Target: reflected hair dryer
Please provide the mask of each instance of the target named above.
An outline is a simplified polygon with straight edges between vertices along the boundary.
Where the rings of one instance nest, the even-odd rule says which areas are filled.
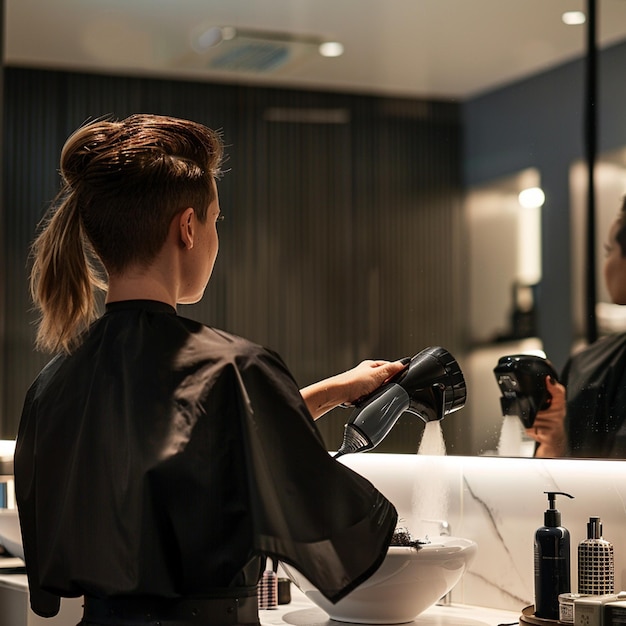
[[[518,354],[501,357],[497,365],[493,370],[502,395],[500,399],[503,416],[512,415],[518,416],[525,428],[531,428],[534,422],[538,410],[543,410],[550,406],[552,398],[546,386],[546,377],[550,376],[554,381],[559,380],[553,364],[547,359],[536,355]]]
[[[376,447],[386,436],[404,412],[410,412],[421,418],[425,423],[440,420],[446,415],[463,407],[466,399],[466,386],[462,372],[457,362],[448,351],[441,347],[429,347],[414,356],[407,367],[373,393],[355,402],[355,409],[345,427],[343,442],[335,457],[337,458],[345,454],[365,451]]]

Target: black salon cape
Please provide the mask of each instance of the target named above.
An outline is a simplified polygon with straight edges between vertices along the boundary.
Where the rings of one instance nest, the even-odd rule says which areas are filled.
[[[28,392],[19,428],[15,456],[15,484],[33,611],[49,617],[58,611],[60,596],[154,595],[164,597],[232,594],[228,589],[245,587],[253,595],[265,554],[296,566],[332,602],[340,599],[379,568],[396,525],[396,510],[369,482],[330,457],[290,373],[275,353],[235,336],[178,316],[171,306],[146,300],[109,304],[106,314],[94,324],[81,347],[70,357],[57,357],[42,371]]]
[[[567,387],[567,405],[566,426],[569,442],[568,456],[587,458],[626,458],[626,334],[615,334],[600,339],[572,357],[565,366],[561,382]]]

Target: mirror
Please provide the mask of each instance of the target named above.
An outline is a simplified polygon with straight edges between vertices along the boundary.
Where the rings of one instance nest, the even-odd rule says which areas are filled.
[[[297,330],[298,340],[276,346],[303,383],[369,356],[401,357],[432,343],[444,343],[462,363],[470,391],[466,408],[443,421],[449,454],[482,454],[495,448],[502,423],[492,369],[499,355],[519,349],[506,338],[543,348],[559,369],[580,337],[580,248],[569,243],[581,241],[578,203],[582,192],[575,175],[583,154],[584,26],[566,26],[560,19],[565,11],[584,8],[568,0],[512,2],[497,0],[357,0],[294,2],[283,0],[173,3],[110,1],[97,7],[75,0],[5,0],[6,74],[12,88],[5,113],[8,144],[22,149],[34,141],[40,154],[24,164],[29,174],[21,189],[12,188],[12,154],[5,154],[7,216],[27,206],[31,212],[25,227],[17,216],[8,218],[5,246],[6,299],[2,436],[13,437],[25,388],[45,359],[32,353],[32,324],[25,287],[25,241],[16,249],[10,228],[31,239],[36,215],[53,195],[60,136],[90,115],[149,108],[168,110],[181,91],[189,89],[188,108],[203,117],[219,106],[192,83],[223,85],[223,121],[230,122],[251,103],[227,88],[244,84],[269,90],[302,89],[289,107],[267,105],[254,149],[263,144],[278,171],[302,181],[306,192],[320,205],[331,207],[322,225],[310,216],[304,220],[309,233],[325,233],[325,249],[293,237],[293,223],[230,222],[223,236],[239,237],[230,252],[221,251],[225,269],[216,279],[204,319],[227,319],[243,333],[249,328],[231,309],[231,285],[239,281],[245,309],[253,308],[280,270],[284,296],[295,303],[284,315],[297,328],[296,318],[311,310],[314,330]],[[621,108],[626,32],[626,6],[622,0],[602,0],[599,4],[599,41],[601,48],[600,149],[614,165],[626,140]],[[420,121],[430,115],[436,101],[440,121],[457,115],[459,134],[432,132],[432,145],[441,148],[438,163],[449,163],[447,142],[459,141],[455,197],[441,205],[420,193],[421,179],[436,160],[423,157],[398,123],[410,124],[415,137],[428,134]],[[270,252],[279,245],[309,256],[299,275],[290,267],[275,267],[266,256],[253,277],[236,258],[247,253],[261,228]],[[290,168],[299,155],[295,150],[295,123],[301,123],[298,139],[304,150],[323,149],[336,160],[320,169],[325,188]],[[400,196],[399,185],[413,194],[412,203],[430,208],[418,233],[406,232],[390,211]],[[394,451],[415,451],[422,423],[408,419],[389,442]],[[547,201],[532,214],[519,212],[516,193],[528,185],[542,187]],[[49,117],[27,122],[32,109],[12,97],[26,88],[30,104],[47,97]],[[240,60],[247,70],[234,69],[237,41],[266,51],[261,69],[258,55]],[[367,264],[369,245],[394,227],[403,236],[379,246],[380,264]],[[339,439],[344,415],[339,411],[322,430],[330,445]],[[360,167],[356,159],[384,141],[395,162],[374,153],[369,167]],[[315,48],[329,40],[344,44],[342,57],[320,58]],[[374,145],[362,140],[375,114],[387,126]],[[320,309],[315,297],[329,281],[341,296]],[[212,48],[215,24],[239,27],[238,39],[220,30],[221,44]],[[270,32],[290,50],[288,61],[260,35]],[[275,170],[258,168],[247,177],[265,176],[272,189],[281,181]],[[278,331],[269,308],[262,316],[268,342]],[[606,192],[599,210],[615,214],[620,200]],[[236,136],[231,136],[233,170],[244,158]],[[512,323],[514,303],[525,315],[516,317],[534,330],[521,332]],[[374,172],[379,176],[374,200],[368,197],[367,182]],[[223,181],[225,197],[237,197],[236,182]],[[356,192],[362,200],[358,215],[349,206]],[[275,205],[287,200],[271,192],[265,200]],[[420,321],[426,308],[439,323]],[[447,233],[431,236],[428,223]],[[168,90],[157,90],[156,83],[170,80]],[[66,71],[80,73],[76,80],[58,74]],[[219,49],[228,54],[216,70]],[[146,81],[141,91],[132,84],[139,77]],[[264,102],[271,103],[274,92],[263,91]],[[442,311],[431,307],[437,300],[446,303]],[[81,98],[70,95],[80,82]],[[285,32],[299,35],[285,43]],[[332,346],[323,355],[318,344]],[[418,284],[425,296],[412,294]]]

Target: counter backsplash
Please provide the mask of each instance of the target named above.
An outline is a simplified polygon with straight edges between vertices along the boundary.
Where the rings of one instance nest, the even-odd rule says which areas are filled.
[[[615,592],[626,588],[626,462],[615,461],[515,459],[488,457],[446,457],[365,453],[344,456],[342,462],[366,477],[395,504],[402,522],[415,532],[414,518],[445,519],[452,535],[472,539],[478,544],[477,557],[452,593],[452,602],[516,611],[534,603],[533,575],[533,547],[535,530],[542,525],[548,502],[544,491],[559,491],[571,494],[574,498],[557,497],[557,508],[562,512],[562,523],[571,533],[571,570],[572,592],[578,589],[577,546],[586,536],[589,516],[599,516],[603,524],[603,537],[615,545]],[[432,535],[438,534],[435,523],[423,527]]]

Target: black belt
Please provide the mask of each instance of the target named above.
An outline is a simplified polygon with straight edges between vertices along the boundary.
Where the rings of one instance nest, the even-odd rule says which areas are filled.
[[[177,599],[146,597],[121,597],[102,599],[85,596],[83,626],[187,626],[191,625],[204,626],[259,626],[257,595],[253,596],[225,598],[189,597]]]

